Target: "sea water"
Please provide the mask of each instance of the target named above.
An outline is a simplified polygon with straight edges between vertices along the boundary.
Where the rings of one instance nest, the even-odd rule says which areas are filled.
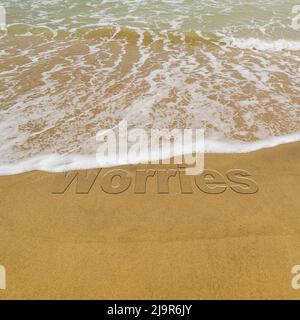
[[[291,0],[129,0],[116,1],[104,0],[1,0],[0,5],[6,10],[6,28],[0,31],[0,174],[10,174],[38,169],[52,171],[93,168],[100,165],[96,158],[97,145],[96,138],[98,130],[113,130],[125,119],[132,128],[153,129],[195,128],[205,130],[205,151],[219,153],[247,152],[284,143],[300,140],[300,33],[297,22],[297,10],[293,10],[300,2]]]

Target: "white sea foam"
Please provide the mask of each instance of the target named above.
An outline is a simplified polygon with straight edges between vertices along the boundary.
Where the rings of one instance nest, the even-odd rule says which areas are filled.
[[[241,49],[251,49],[263,51],[277,52],[280,51],[299,51],[300,49],[300,41],[295,41],[283,39],[273,40],[265,40],[257,38],[224,38],[223,40],[225,41],[227,45],[235,47]]]
[[[96,157],[96,155],[87,155],[85,156],[73,154],[64,155],[52,154],[42,155],[37,156],[11,164],[3,165],[0,164],[0,175],[10,175],[33,171],[37,170],[49,172],[64,172],[78,170],[82,170],[112,167],[122,165],[127,165],[128,163],[122,155],[119,155],[119,160],[117,164],[112,159],[111,164],[106,157],[102,164]],[[205,153],[217,153],[221,154],[232,153],[247,153],[267,148],[270,148],[284,144],[300,141],[300,133],[285,136],[275,137],[269,139],[247,143],[238,141],[227,141],[205,140]],[[182,154],[176,152],[176,149],[171,156],[177,156]],[[142,161],[136,162],[130,162],[130,164],[148,163]]]
[[[0,102],[0,174],[11,174],[34,170],[61,171],[76,169],[87,169],[108,164],[96,162],[95,137],[98,130],[115,128],[121,120],[127,120],[131,126],[141,128],[195,128],[204,129],[206,134],[206,152],[225,153],[247,152],[299,140],[300,92],[299,84],[300,70],[300,45],[299,32],[291,28],[293,0],[229,0],[167,0],[163,1],[147,0],[118,1],[40,0],[35,1],[4,0],[0,3],[8,10],[7,32],[0,35],[0,79],[1,83]]]

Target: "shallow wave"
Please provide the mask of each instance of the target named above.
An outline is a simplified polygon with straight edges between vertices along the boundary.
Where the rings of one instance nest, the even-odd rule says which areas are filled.
[[[299,82],[299,55],[290,53],[250,50],[228,47],[213,35],[193,33],[159,35],[118,26],[97,29],[85,28],[77,29],[74,38],[62,37],[61,41],[54,39],[48,40],[43,29],[42,36],[34,28],[36,35],[12,36],[5,39],[1,48],[0,64],[1,68],[0,77],[1,92],[0,127],[2,134],[0,141],[1,167],[13,172],[14,164],[25,163],[24,168],[51,170],[51,163],[57,169],[53,156],[44,158],[41,154],[60,155],[70,154],[85,155],[96,153],[94,139],[99,130],[114,128],[121,120],[127,120],[133,128],[193,128],[204,129],[208,143],[206,152],[244,152],[261,148],[263,141],[272,141],[273,137],[285,136],[299,132],[300,101]],[[88,158],[80,157],[86,168],[96,165]],[[62,168],[80,168],[76,155],[71,165]],[[227,144],[222,141],[240,141]]]
[[[143,43],[149,45],[154,41],[161,40],[176,44],[187,43],[197,46],[201,46],[206,45],[232,47],[242,49],[248,49],[273,52],[284,51],[300,51],[300,41],[283,39],[272,40],[272,39],[267,40],[263,38],[248,38],[228,37],[220,33],[204,32],[198,30],[192,31],[183,31],[169,30],[161,31],[130,27],[125,27],[120,25],[104,26],[88,26],[76,28],[69,30],[59,30],[46,26],[37,26],[19,23],[11,25],[4,31],[2,31],[2,37],[42,37],[59,41],[75,39],[80,39],[97,40],[118,38],[127,40],[132,43],[136,43],[142,39]]]
[[[8,29],[0,34],[0,174],[10,174],[33,170],[59,171],[97,167],[101,165],[95,161],[96,146],[94,139],[99,130],[114,128],[124,119],[134,128],[204,129],[206,134],[206,152],[247,152],[299,140],[300,122],[300,90],[299,85],[300,63],[300,47],[299,32],[290,28],[293,1],[267,0],[207,0],[183,0],[83,1],[48,0],[28,1],[18,0],[10,1],[2,0],[8,11]]]
[[[224,40],[225,41],[227,45],[241,49],[251,49],[263,51],[277,52],[280,51],[300,51],[300,41],[296,41],[283,39],[275,40],[267,40],[256,38],[239,38],[229,39],[225,37]]]
[[[85,155],[71,154],[65,155],[50,154],[46,155],[38,155],[25,160],[19,161],[15,163],[6,165],[0,164],[0,175],[8,175],[19,174],[36,170],[48,172],[64,172],[78,170],[84,170],[100,168],[112,167],[131,164],[141,164],[149,162],[146,159],[141,161],[134,161],[128,162],[121,154],[120,159],[117,163],[115,161],[107,162],[108,159],[104,162],[97,160],[95,155]],[[300,133],[299,133],[289,135],[271,138],[271,139],[245,143],[246,142],[234,141],[218,141],[206,139],[205,144],[205,153],[216,153],[220,154],[233,153],[247,153],[267,148],[275,147],[284,144],[300,141]],[[174,157],[182,155],[182,154],[175,151],[170,157]],[[164,157],[161,159],[165,159],[168,157]],[[203,150],[198,151],[203,153]]]

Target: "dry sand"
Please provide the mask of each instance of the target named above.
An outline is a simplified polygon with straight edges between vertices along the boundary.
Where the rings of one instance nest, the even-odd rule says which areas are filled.
[[[296,143],[246,154],[206,156],[206,168],[217,170],[224,176],[230,169],[244,169],[251,173],[259,188],[255,194],[239,194],[229,187],[221,194],[207,194],[193,186],[193,194],[181,194],[178,177],[170,178],[170,193],[158,194],[154,178],[150,178],[146,194],[134,194],[134,183],[122,194],[107,194],[100,187],[102,171],[88,194],[77,194],[75,180],[64,194],[55,194],[58,174],[35,172],[12,176],[0,177],[0,265],[5,266],[7,274],[7,290],[0,290],[0,299],[202,299],[239,299],[300,298],[300,292],[292,288],[292,267],[300,262],[300,144]],[[137,166],[122,168],[134,176]]]

